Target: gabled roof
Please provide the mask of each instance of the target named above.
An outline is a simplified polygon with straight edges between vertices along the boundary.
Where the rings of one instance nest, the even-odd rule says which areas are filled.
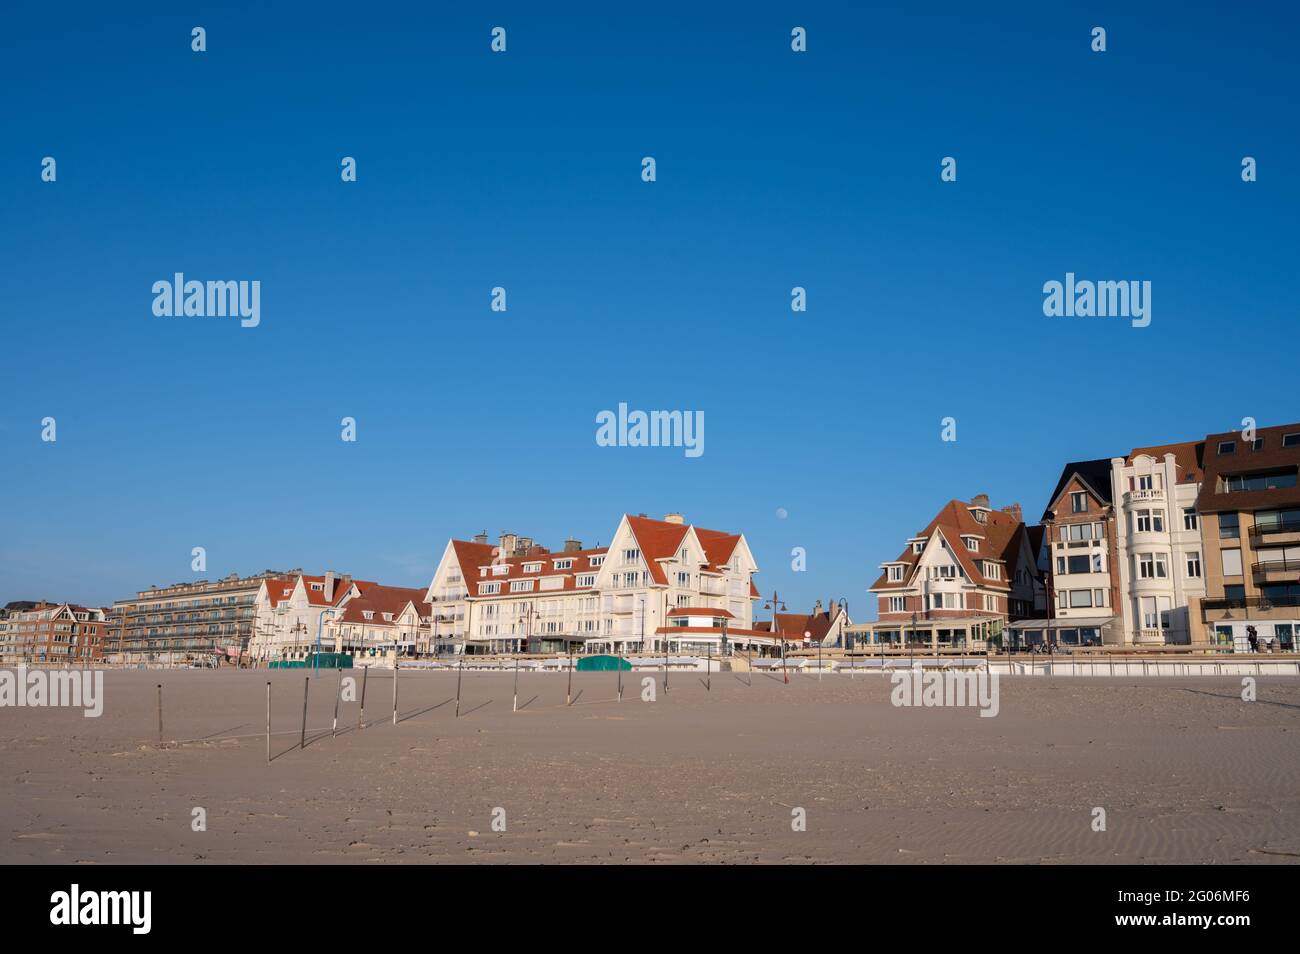
[[[1198,483],[1203,477],[1203,460],[1205,440],[1197,441],[1147,447],[1134,448],[1127,458],[1125,463],[1132,464],[1137,456],[1146,455],[1162,462],[1165,454],[1175,454],[1179,483]]]
[[[557,589],[547,590],[534,589],[532,593],[587,589],[592,587],[579,587],[576,580],[579,575],[597,573],[599,568],[591,566],[590,557],[606,555],[608,548],[594,548],[576,551],[545,552],[502,558],[497,557],[498,546],[453,539],[452,545],[469,597],[473,598],[479,595],[477,583],[563,576],[563,585]],[[481,568],[500,564],[508,569],[503,574],[480,575]],[[553,563],[557,560],[573,560],[569,569],[557,569]],[[524,565],[542,563],[541,572],[525,572]]]
[[[961,566],[966,576],[972,583],[1002,589],[1009,588],[1010,569],[999,579],[990,579],[981,572],[976,561],[991,560],[1014,566],[1020,542],[1019,530],[1024,523],[1014,515],[1000,510],[986,510],[987,523],[981,524],[971,515],[968,504],[959,500],[950,500],[918,536],[928,541],[938,532],[948,544],[947,548]],[[887,562],[904,564],[908,567],[902,581],[888,581],[888,572],[883,572],[868,590],[909,588],[922,554],[913,553],[908,545],[896,560]],[[962,540],[962,536],[979,536],[982,540],[979,553],[969,552]]]
[[[412,588],[385,586],[376,584],[367,588],[363,594],[347,602],[339,621],[350,623],[396,623],[396,619],[409,605],[413,603],[420,617],[429,615],[429,604],[423,601],[427,591],[423,588]],[[383,613],[390,613],[394,618],[390,621],[384,621]],[[374,614],[373,618],[368,620],[363,616],[367,610]]]
[[[1064,489],[1073,477],[1077,476],[1082,484],[1086,487],[1105,505],[1112,504],[1111,481],[1111,460],[1107,458],[1088,461],[1068,462],[1063,469],[1057,484],[1049,498],[1042,519],[1047,520]]]

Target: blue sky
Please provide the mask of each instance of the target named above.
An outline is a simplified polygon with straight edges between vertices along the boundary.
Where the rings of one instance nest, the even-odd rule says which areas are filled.
[[[1218,10],[1214,4],[926,4],[903,10],[843,4],[657,4],[614,12],[600,5],[494,4],[482,12],[375,2],[298,12],[263,3],[20,6],[8,12],[0,68],[6,118],[0,160],[0,288],[5,362],[0,384],[0,600],[47,598],[104,604],[152,584],[285,567],[330,568],[395,584],[425,584],[448,536],[513,529],[556,547],[566,535],[607,543],[621,513],[681,511],[700,526],[745,532],[761,566],[758,586],[797,607],[840,596],[863,618],[876,569],[948,499],[986,492],[1037,517],[1063,463],[1233,428],[1248,414],[1264,425],[1300,420],[1294,354],[1297,197],[1295,13],[1280,4]],[[597,447],[594,415],[619,405],[704,411],[706,453],[688,460],[680,449]],[[1152,281],[1152,323],[1043,316],[1041,285],[1070,271],[1084,278]],[[262,323],[153,316],[151,285],[180,271],[191,278],[260,280]],[[939,182],[941,157],[958,158],[958,182]],[[791,53],[790,28],[807,27],[809,52]],[[808,313],[790,312],[793,285],[808,288]],[[340,182],[341,157],[357,157],[359,181]],[[191,547],[207,547],[208,572],[190,572]],[[508,53],[491,54],[489,31],[507,28]],[[488,309],[494,285],[507,287],[509,312]],[[40,182],[41,157],[57,158],[58,182]],[[208,29],[208,52],[190,52],[194,25]],[[1245,155],[1259,160],[1259,182],[1240,181]],[[1090,52],[1090,30],[1107,28],[1108,52]],[[641,182],[640,159],[657,159],[658,182]],[[958,441],[940,441],[941,418],[957,418]],[[342,417],[357,418],[358,441],[340,441]],[[57,443],[40,441],[43,417],[57,418]],[[807,549],[807,572],[790,571],[794,546]]]

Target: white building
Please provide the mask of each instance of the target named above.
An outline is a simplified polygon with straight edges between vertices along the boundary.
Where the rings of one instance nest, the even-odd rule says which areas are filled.
[[[374,585],[347,599],[338,614],[326,621],[324,645],[334,652],[352,655],[358,665],[368,659],[386,658],[390,652],[405,655],[424,655],[432,652],[429,642],[430,628],[430,609],[425,599],[426,589]]]
[[[330,620],[341,616],[346,603],[376,585],[369,581],[359,581],[329,571],[322,576],[299,575],[293,580],[263,579],[254,602],[254,630],[249,649],[253,661],[302,660],[310,656],[319,641],[323,651],[331,651],[333,642],[327,635],[327,627]]]
[[[464,653],[593,651],[598,648],[616,652],[655,651],[667,641],[655,631],[668,626],[670,610],[687,607],[726,610],[736,630],[751,630],[753,600],[759,597],[751,578],[758,570],[744,536],[688,525],[678,513],[661,520],[623,515],[609,546],[585,550],[579,541],[569,539],[558,553],[534,544],[533,539],[506,532],[494,547],[483,534],[471,541],[449,540],[425,597],[432,606],[433,642],[445,649]]]
[[[1126,643],[1140,645],[1188,645],[1191,641],[1189,607],[1205,596],[1202,541],[1196,503],[1202,479],[1203,441],[1136,449],[1126,458],[1112,458],[1112,499],[1118,512],[1115,523],[1119,598],[1116,609],[1121,612]]]

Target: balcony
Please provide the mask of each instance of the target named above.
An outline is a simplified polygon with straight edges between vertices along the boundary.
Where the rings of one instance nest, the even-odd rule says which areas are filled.
[[[1165,498],[1163,489],[1152,488],[1129,491],[1124,494],[1124,502],[1126,506],[1145,504],[1155,502],[1163,502]]]
[[[1293,557],[1284,557],[1279,559],[1265,560],[1252,564],[1252,572],[1257,579],[1272,580],[1284,580],[1300,576],[1300,559]]]
[[[1208,599],[1202,601],[1201,606],[1203,610],[1256,609],[1265,610],[1277,608],[1293,608],[1300,607],[1300,596],[1279,596],[1275,597],[1250,597],[1231,599],[1222,598]]]
[[[1257,523],[1250,529],[1249,534],[1253,546],[1272,545],[1290,543],[1300,543],[1300,518],[1288,517],[1265,523]]]

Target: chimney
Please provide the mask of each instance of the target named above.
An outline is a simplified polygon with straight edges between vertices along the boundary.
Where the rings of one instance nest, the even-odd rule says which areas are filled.
[[[664,521],[670,523],[680,525],[684,524],[684,516],[680,513],[669,513],[664,516]]]
[[[1023,518],[1021,505],[1017,502],[1001,508],[1002,512],[1009,514],[1018,522],[1023,522]]]
[[[976,507],[989,508],[989,495],[981,493],[974,496],[971,502],[971,506]]]
[[[323,590],[324,598],[327,603],[332,603],[333,599],[335,580],[336,576],[334,570],[329,570],[325,573]]]
[[[518,538],[518,534],[503,532],[500,534],[499,543],[500,555],[506,557],[513,556]]]
[[[488,536],[484,530],[472,538],[474,543],[487,545],[488,540]]]
[[[533,538],[529,537],[520,537],[517,544],[519,553],[523,554],[527,554],[531,551],[533,544]]]
[[[817,598],[813,611],[813,615],[820,615],[823,611],[823,605],[821,600]]]
[[[580,551],[582,547],[581,541],[578,540],[571,537],[564,541],[564,552],[573,552]]]

